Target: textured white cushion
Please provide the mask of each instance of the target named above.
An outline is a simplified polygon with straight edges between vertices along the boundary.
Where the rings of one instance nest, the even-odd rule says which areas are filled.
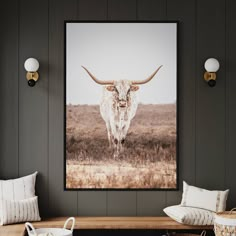
[[[5,180],[0,180],[0,199],[13,200],[20,200],[30,198],[35,196],[35,184],[37,172],[27,176],[15,179]]]
[[[182,197],[181,206],[185,206],[194,207],[200,208],[216,212],[220,212],[225,211],[226,205],[226,201],[228,196],[229,190],[221,191],[211,191],[193,186],[189,185],[184,181],[183,184],[183,193]]]
[[[5,199],[0,200],[2,205],[2,215],[0,223],[0,225],[4,225],[9,224],[22,222],[29,221],[40,221],[41,219],[39,214],[38,205],[38,198],[36,197],[32,197],[34,198],[30,198],[22,200],[3,200]]]
[[[194,225],[213,225],[214,223],[214,221],[215,213],[211,211],[197,208],[189,207],[185,207],[178,205],[174,205],[176,206],[171,206],[164,209],[163,211],[170,217],[176,221],[183,224]]]
[[[8,200],[16,201],[30,198],[35,197],[35,187],[36,177],[38,172],[36,172],[30,175],[15,179],[5,180],[0,180],[0,220],[1,222],[1,218],[4,216],[2,203],[4,202],[2,200]]]

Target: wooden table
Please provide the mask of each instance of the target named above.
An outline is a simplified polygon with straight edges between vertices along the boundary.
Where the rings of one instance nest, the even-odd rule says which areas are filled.
[[[82,229],[126,229],[143,229],[172,230],[212,230],[214,226],[196,226],[184,225],[177,222],[168,217],[75,217],[75,229],[79,230]],[[54,218],[43,219],[41,222],[33,222],[34,228],[43,228],[52,227],[54,228],[63,227],[64,223],[68,217],[56,217]],[[16,225],[0,226],[0,236],[24,236],[25,234],[24,224],[14,224]]]

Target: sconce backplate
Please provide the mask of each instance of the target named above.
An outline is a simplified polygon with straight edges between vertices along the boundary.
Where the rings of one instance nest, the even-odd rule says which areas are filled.
[[[27,72],[26,77],[28,81],[32,79],[36,82],[38,80],[39,76],[38,72]]]
[[[212,72],[205,72],[204,74],[204,78],[207,83],[209,80],[216,80],[216,73]]]

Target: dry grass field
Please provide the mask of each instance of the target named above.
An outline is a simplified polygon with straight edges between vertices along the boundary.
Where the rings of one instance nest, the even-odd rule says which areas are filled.
[[[118,158],[114,159],[111,150],[108,145],[107,133],[105,123],[101,117],[99,110],[99,106],[83,105],[67,105],[66,142],[66,188],[131,188],[176,188],[176,105],[145,105],[139,104],[136,115],[132,121],[125,142],[125,147],[124,151]]]

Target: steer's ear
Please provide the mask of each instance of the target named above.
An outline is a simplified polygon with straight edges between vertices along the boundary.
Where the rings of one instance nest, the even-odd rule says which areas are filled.
[[[115,86],[113,85],[109,85],[105,87],[107,88],[106,89],[111,92],[115,90]]]
[[[139,88],[140,87],[136,85],[132,85],[131,87],[131,91],[137,91]]]

